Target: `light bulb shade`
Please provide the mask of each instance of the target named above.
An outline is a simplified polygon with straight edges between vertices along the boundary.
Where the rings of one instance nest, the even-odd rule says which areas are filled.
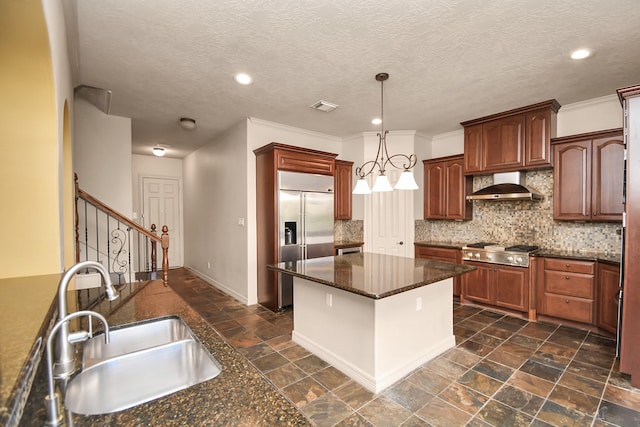
[[[152,153],[156,156],[161,157],[165,155],[165,149],[161,147],[154,147],[152,151]]]
[[[372,189],[373,192],[388,192],[393,191],[393,188],[390,183],[389,180],[386,175],[379,175],[376,179],[376,180]]]
[[[357,180],[356,185],[352,193],[353,194],[371,194],[371,190],[367,182],[364,178],[361,178]]]
[[[419,188],[415,180],[412,172],[407,171],[403,171],[400,176],[394,188],[400,190],[416,190]]]

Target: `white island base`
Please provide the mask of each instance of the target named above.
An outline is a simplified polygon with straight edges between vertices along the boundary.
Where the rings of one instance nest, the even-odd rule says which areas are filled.
[[[383,298],[374,299],[294,276],[294,326],[292,340],[341,371],[370,391],[377,393],[391,385],[434,357],[455,346],[452,310],[453,279],[447,279]]]

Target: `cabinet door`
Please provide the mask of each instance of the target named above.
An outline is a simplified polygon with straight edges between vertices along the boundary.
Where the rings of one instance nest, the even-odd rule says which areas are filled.
[[[461,262],[461,250],[450,248],[430,247],[417,245],[415,247],[415,257],[420,258],[456,264]],[[453,278],[453,296],[460,296],[461,290],[461,276],[457,276]]]
[[[464,173],[469,174],[483,171],[482,152],[483,154],[482,145],[483,131],[482,124],[472,125],[464,128]]]
[[[472,215],[472,204],[466,200],[466,194],[467,190],[471,191],[472,187],[472,178],[464,176],[464,158],[462,158],[447,161],[444,166],[445,179],[444,184],[444,191],[445,195],[444,206],[444,214],[447,219],[455,219],[464,220],[471,219]]]
[[[591,216],[591,140],[557,144],[553,146],[554,178],[553,207],[553,218],[557,220],[589,220]]]
[[[619,286],[620,268],[617,266],[599,263],[598,265],[597,282],[598,291],[597,300],[598,298],[597,307],[598,307],[597,322],[598,327],[611,333],[615,334],[617,329],[619,294]]]
[[[443,219],[445,216],[445,190],[444,186],[445,182],[445,166],[444,162],[424,162],[425,167],[424,176],[424,186],[425,190],[424,201],[424,219]]]
[[[466,261],[462,263],[477,267],[477,269],[462,275],[462,298],[490,304],[493,302],[493,297],[491,293],[491,288],[489,278],[490,269],[478,263],[471,263]]]
[[[492,269],[492,282],[495,287],[495,305],[524,312],[529,310],[529,289],[528,284],[529,270],[525,268],[511,267],[497,267]]]
[[[483,124],[482,147],[482,161],[484,171],[489,171],[512,170],[516,168],[524,166],[524,136],[525,120],[524,113],[495,120]]]
[[[540,167],[551,166],[550,140],[551,126],[551,109],[543,109],[525,114],[525,167]]]
[[[342,220],[352,219],[352,168],[353,162],[335,160],[335,186],[334,199],[335,219]]]
[[[622,199],[623,195],[623,183],[624,173],[623,169],[624,159],[624,143],[621,136],[593,140],[592,201],[592,219],[595,221],[621,221],[624,208]]]

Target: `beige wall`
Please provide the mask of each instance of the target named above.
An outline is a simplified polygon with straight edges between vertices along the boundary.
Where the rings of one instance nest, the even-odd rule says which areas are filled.
[[[48,34],[41,2],[36,0],[4,1],[0,3],[0,51],[2,56],[0,83],[0,139],[2,146],[2,166],[0,170],[0,191],[3,207],[0,211],[3,243],[0,247],[0,278],[49,274],[61,271],[60,198],[59,160],[60,156],[59,129],[54,79]]]

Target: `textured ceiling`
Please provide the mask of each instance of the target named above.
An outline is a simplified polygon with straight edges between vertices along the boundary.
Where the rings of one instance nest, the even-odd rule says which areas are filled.
[[[459,122],[555,98],[563,105],[615,93],[617,88],[640,83],[640,8],[637,0],[279,0],[269,1],[249,0],[78,0],[77,5],[77,29],[70,26],[70,34],[78,49],[77,83],[112,90],[111,114],[132,118],[133,153],[148,154],[155,143],[170,145],[169,156],[182,157],[248,116],[342,137],[378,129],[369,122],[380,113],[380,84],[373,79],[377,72],[389,72],[390,78],[385,85],[385,129],[416,130],[428,136],[460,129]],[[569,52],[581,46],[595,50],[594,56],[579,63],[568,58]],[[313,110],[308,106],[321,99],[341,106],[330,114]],[[235,83],[232,76],[241,70],[254,76],[255,84],[245,87]],[[178,119],[185,116],[198,120],[196,131],[181,130]]]

